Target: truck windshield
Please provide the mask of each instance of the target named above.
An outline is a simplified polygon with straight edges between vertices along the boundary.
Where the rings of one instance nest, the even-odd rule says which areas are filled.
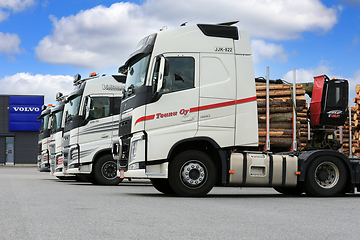
[[[136,88],[144,85],[146,77],[150,55],[148,54],[139,59],[140,58],[135,58],[132,62],[131,61],[127,70],[126,89],[132,85]]]
[[[40,131],[42,131],[48,128],[49,115],[50,114],[46,115],[42,118],[41,124]]]
[[[67,118],[75,116],[79,114],[80,103],[81,99],[81,95],[78,95],[74,97],[75,98],[70,99],[68,103],[69,105],[67,113]]]
[[[63,110],[59,111],[53,114],[51,125],[51,129],[54,130],[59,129],[61,126],[62,117],[63,111],[61,111]]]

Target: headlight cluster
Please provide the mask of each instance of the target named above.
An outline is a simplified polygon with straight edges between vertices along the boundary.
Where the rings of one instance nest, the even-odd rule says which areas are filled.
[[[136,153],[138,140],[136,141],[132,141],[131,146],[130,152],[130,156],[129,163],[130,163],[136,159]]]
[[[134,163],[129,165],[129,170],[134,170],[139,169],[139,163]]]
[[[131,141],[131,145],[130,150],[129,163],[130,163],[136,159],[137,146],[139,141],[144,140],[144,135],[136,137],[134,137]]]

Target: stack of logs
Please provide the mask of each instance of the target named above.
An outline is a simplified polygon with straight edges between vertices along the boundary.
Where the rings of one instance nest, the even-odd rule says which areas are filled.
[[[270,112],[270,150],[277,149],[288,150],[292,147],[293,137],[293,103],[290,86],[292,90],[292,85],[286,84],[270,84],[269,88]],[[304,147],[306,144],[308,134],[307,125],[307,111],[305,94],[305,90],[302,84],[296,84],[296,101],[297,123],[297,135],[298,147]],[[266,83],[256,83],[257,103],[258,109],[259,145],[261,150],[263,150],[266,142]]]
[[[270,112],[270,150],[288,150],[292,147],[293,137],[293,101],[289,84],[270,84],[269,88]],[[350,130],[352,133],[352,138],[351,142],[352,146],[352,155],[360,156],[360,85],[355,86],[356,97],[352,100],[356,105],[351,107],[351,124],[349,124],[349,117],[342,128],[343,146],[339,151],[341,151],[346,155],[350,155]],[[303,88],[303,84],[296,84],[296,102],[297,124],[297,134],[298,150],[301,150],[306,144],[308,137],[308,131],[307,108],[305,94],[305,89]],[[266,83],[256,83],[257,102],[258,110],[259,144],[260,150],[264,150],[266,141]],[[337,132],[337,139],[340,140],[340,126]]]
[[[350,131],[352,131],[352,154],[354,154],[359,151],[359,142],[358,138],[359,134],[359,130],[356,130],[355,123],[354,117],[358,117],[356,115],[356,108],[355,106],[351,106],[351,127],[349,124],[349,117],[347,117],[347,119],[343,127],[342,128],[342,134],[343,140],[342,138],[343,146],[342,144],[343,148],[338,150],[341,151],[346,155],[350,155]],[[340,127],[338,127],[337,136],[337,138],[340,142],[341,132]]]
[[[351,107],[351,127],[349,127],[349,117],[343,128],[343,153],[345,154],[349,154],[350,152],[350,147],[349,149],[350,143],[349,144],[350,140],[349,132],[352,131],[352,155],[360,156],[360,147],[359,143],[360,137],[360,85],[356,85],[355,89],[356,95],[355,99],[353,97],[353,101],[356,105]]]

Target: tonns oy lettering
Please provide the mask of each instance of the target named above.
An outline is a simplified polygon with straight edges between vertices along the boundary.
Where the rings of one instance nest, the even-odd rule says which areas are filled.
[[[168,113],[158,113],[156,114],[156,118],[164,118],[174,116],[178,115],[177,114],[177,112],[170,112]]]
[[[157,113],[156,116],[157,120],[159,118],[164,118],[168,117],[177,116],[178,112],[176,110],[175,112],[161,113]],[[180,115],[187,115],[187,114],[190,110],[185,109],[181,109],[179,112]]]

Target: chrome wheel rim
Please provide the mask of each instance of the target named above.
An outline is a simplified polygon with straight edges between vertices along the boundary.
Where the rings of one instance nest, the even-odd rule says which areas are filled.
[[[116,163],[112,161],[108,161],[103,164],[101,168],[101,173],[105,179],[112,180],[116,178],[117,176],[117,168]]]
[[[194,188],[193,189],[201,187],[205,182],[206,181],[207,173],[206,167],[200,162],[195,160],[193,160],[184,164],[182,168],[181,169],[181,176],[180,176],[183,183],[185,185],[190,188]]]
[[[321,187],[325,189],[328,189],[334,187],[338,183],[339,179],[339,170],[337,166],[334,163],[330,162],[323,162],[316,167],[314,175],[316,183]]]

